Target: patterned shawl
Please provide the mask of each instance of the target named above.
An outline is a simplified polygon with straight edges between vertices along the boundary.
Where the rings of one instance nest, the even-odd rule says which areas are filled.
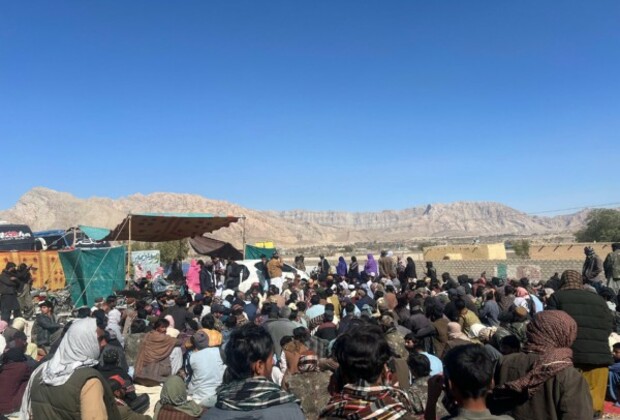
[[[574,270],[567,270],[562,273],[561,277],[560,290],[583,289],[583,279],[582,274]]]
[[[573,366],[572,358],[573,353],[570,347],[576,339],[577,331],[577,325],[573,318],[563,311],[555,310],[546,310],[536,314],[533,320],[527,327],[527,337],[528,341],[524,351],[540,354],[538,358],[529,372],[524,376],[516,380],[507,383],[501,388],[515,391],[520,393],[527,392],[530,397],[540,388],[547,379],[551,378],[566,368]]]
[[[410,398],[405,392],[399,389],[388,386],[376,385],[371,385],[362,379],[355,384],[346,384],[341,393],[333,395],[328,404],[323,410],[320,417],[340,418],[344,418],[352,420],[363,419],[390,420],[397,419],[414,412],[414,408]]]
[[[299,399],[293,395],[284,391],[276,384],[264,377],[255,377],[246,379],[234,381],[228,384],[222,386],[218,389],[216,407],[224,410],[247,411],[251,411],[291,403],[300,403]]]

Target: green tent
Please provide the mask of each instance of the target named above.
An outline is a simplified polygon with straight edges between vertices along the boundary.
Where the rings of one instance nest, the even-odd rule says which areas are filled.
[[[276,248],[261,248],[246,244],[245,249],[245,259],[251,260],[252,259],[260,259],[262,255],[265,255],[269,260],[276,251]]]
[[[92,306],[97,297],[106,297],[118,290],[122,290],[125,285],[125,272],[126,250],[124,246],[106,248],[88,249],[79,248],[69,251],[60,251],[59,256],[65,275],[67,285],[70,289],[72,301],[76,308],[84,305]]]

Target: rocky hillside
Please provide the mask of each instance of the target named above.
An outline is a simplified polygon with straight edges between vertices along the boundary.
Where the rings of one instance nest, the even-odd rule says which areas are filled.
[[[247,242],[273,240],[282,246],[336,243],[351,243],[364,241],[403,240],[425,237],[512,234],[542,234],[574,232],[583,225],[587,211],[574,214],[554,217],[542,217],[532,216],[498,203],[482,202],[459,202],[448,204],[436,204],[395,211],[357,213],[345,212],[312,212],[300,210],[276,212],[272,211],[263,212],[242,207],[228,202],[212,200],[196,195],[170,193],[136,194],[116,200],[105,198],[78,199],[70,194],[43,188],[34,188],[21,197],[13,208],[0,212],[0,220],[29,224],[33,230],[68,227],[80,224],[112,228],[120,222],[128,212],[206,212],[220,214],[247,216]],[[240,245],[242,225],[239,223],[215,233],[215,237]]]

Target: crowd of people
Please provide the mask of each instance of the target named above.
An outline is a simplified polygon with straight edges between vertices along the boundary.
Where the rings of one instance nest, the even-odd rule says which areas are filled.
[[[95,306],[78,308],[75,319],[62,325],[56,321],[52,302],[42,302],[30,330],[13,298],[4,298],[4,291],[20,284],[15,265],[8,264],[0,277],[2,304],[3,319],[0,325],[0,416],[28,419],[150,419],[165,420],[188,419],[440,419],[587,419],[601,417],[605,398],[620,405],[620,340],[613,342],[614,333],[620,332],[620,308],[617,304],[620,275],[620,244],[615,244],[605,263],[588,247],[582,272],[567,270],[546,281],[477,276],[438,274],[430,262],[421,270],[410,257],[404,262],[387,250],[376,260],[370,253],[362,266],[355,257],[340,257],[334,267],[322,255],[315,277],[283,279],[280,258],[264,259],[264,276],[246,291],[238,290],[239,284],[222,261],[193,262],[186,276],[176,267],[160,285],[161,276],[138,279],[126,290],[96,301]],[[152,298],[142,292],[149,287],[155,292]]]

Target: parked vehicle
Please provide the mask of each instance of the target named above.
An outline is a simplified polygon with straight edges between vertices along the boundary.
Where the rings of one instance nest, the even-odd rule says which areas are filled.
[[[32,231],[28,225],[22,224],[18,224],[0,223],[0,251],[23,251],[21,250],[31,251],[35,249],[35,238]]]
[[[78,229],[71,228],[67,230],[50,230],[33,232],[36,240],[35,246],[37,250],[59,250],[71,248],[93,248],[108,247],[111,245],[106,241],[96,241],[87,236],[85,233]]]
[[[259,267],[260,267],[261,259],[257,259],[255,260],[244,260],[236,261],[237,264],[245,266],[249,270],[249,274],[248,278],[242,281],[239,286],[239,291],[245,292],[250,288],[252,284],[257,282],[262,284],[264,280],[263,274]],[[296,268],[289,264],[284,263],[282,277],[286,279],[294,279],[296,275],[300,275],[301,279],[310,279],[307,273]]]

